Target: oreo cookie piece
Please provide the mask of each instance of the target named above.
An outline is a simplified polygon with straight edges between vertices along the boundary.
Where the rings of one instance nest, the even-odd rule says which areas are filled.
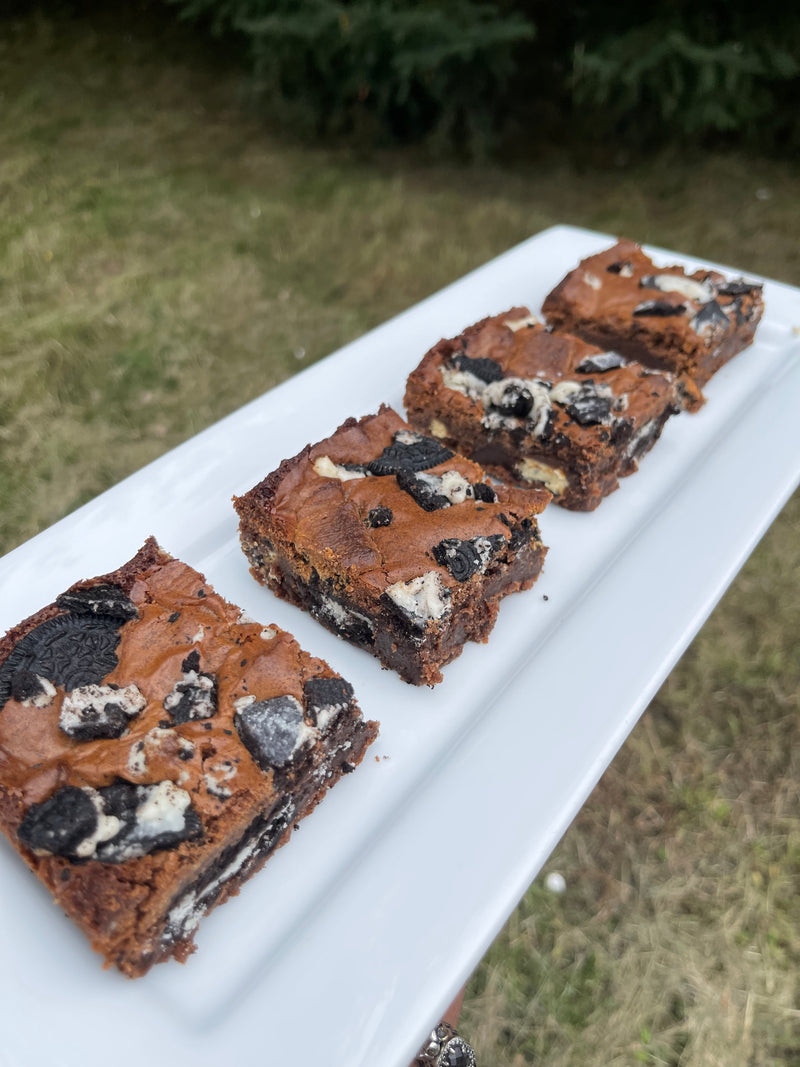
[[[493,555],[505,545],[505,538],[501,535],[492,535],[463,540],[453,538],[445,539],[433,547],[432,552],[436,562],[447,568],[453,578],[459,582],[464,582],[477,573],[483,573]]]
[[[573,394],[569,402],[566,406],[566,410],[572,419],[582,426],[595,425],[603,422],[610,414],[613,401],[612,397],[600,395],[588,382],[578,392]]]
[[[585,357],[575,368],[578,373],[603,373],[607,371],[625,366],[628,361],[618,353],[611,351]]]
[[[452,458],[453,452],[448,449],[435,439],[413,431],[398,431],[393,436],[393,443],[385,448],[380,456],[369,463],[367,469],[370,474],[380,476],[397,474],[402,471],[415,472],[426,470]]]
[[[476,501],[487,503],[495,503],[497,500],[497,493],[490,484],[482,482],[475,482],[472,486],[474,497]]]
[[[488,357],[472,358],[462,353],[454,356],[451,361],[458,370],[471,374],[486,384],[498,381],[504,377],[504,373],[499,363]]]
[[[175,723],[183,723],[191,721],[212,718],[217,712],[217,685],[215,676],[209,673],[200,671],[200,659],[198,650],[193,650],[182,662],[182,677],[164,699],[163,704]]]
[[[317,728],[324,731],[332,720],[353,702],[354,692],[352,685],[343,678],[314,677],[307,680],[304,685],[305,714]]]
[[[369,511],[365,523],[369,528],[380,528],[389,526],[393,518],[393,514],[390,508],[385,506],[379,505]]]
[[[64,786],[43,801],[28,809],[18,829],[18,839],[34,853],[62,856],[73,856],[81,843],[95,834],[99,821],[98,811],[90,793],[83,789],[73,786]]]
[[[439,491],[441,487],[441,479],[433,476],[403,470],[397,473],[396,479],[400,488],[411,496],[421,508],[428,512],[438,510],[450,506],[450,501],[448,497]]]
[[[524,418],[531,412],[534,404],[533,395],[527,385],[520,379],[512,378],[499,383],[485,394],[485,403],[490,410],[498,412],[503,415]]]
[[[101,686],[93,685],[77,688],[64,696],[59,717],[59,728],[74,740],[81,741],[120,738],[128,731],[130,719],[140,714],[146,705],[146,699],[134,683],[122,688],[116,685]]]
[[[117,665],[116,651],[120,638],[118,628],[124,620],[115,616],[65,614],[44,621],[21,638],[0,669],[0,709],[4,706],[12,692],[13,680],[18,671],[28,671],[69,692],[77,687],[101,682]]]
[[[109,583],[99,583],[92,586],[83,587],[60,594],[56,599],[56,604],[63,610],[69,611],[75,614],[108,616],[128,621],[139,618],[139,611],[120,586]]]
[[[104,862],[119,863],[144,856],[156,851],[173,848],[185,841],[199,839],[203,835],[201,822],[191,803],[191,795],[169,780],[146,785],[137,785],[121,780],[97,791],[102,801],[104,817],[118,821],[119,829],[113,836],[97,845],[93,857]]]
[[[56,694],[56,689],[48,680],[28,669],[20,669],[12,676],[10,684],[10,694],[12,698],[25,706],[46,707],[51,704]]]
[[[718,295],[733,296],[739,296],[746,295],[752,292],[763,290],[763,286],[761,283],[749,282],[742,278],[722,282],[716,287]]]
[[[282,768],[293,761],[295,755],[312,736],[311,728],[304,722],[304,710],[298,699],[291,695],[283,695],[264,700],[251,700],[247,697],[237,701],[234,724],[243,743],[259,767],[264,771],[274,768]]]
[[[701,333],[711,330],[718,326],[724,329],[728,327],[729,321],[727,316],[720,305],[717,300],[713,299],[703,305],[693,319],[691,325],[696,332]]]
[[[649,316],[666,317],[683,314],[687,308],[683,303],[675,304],[668,301],[654,300],[649,300],[638,304],[632,311],[632,316]]]

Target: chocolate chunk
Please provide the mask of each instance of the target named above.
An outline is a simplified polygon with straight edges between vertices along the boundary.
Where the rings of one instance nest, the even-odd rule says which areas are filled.
[[[393,517],[391,509],[385,506],[379,506],[369,511],[365,524],[371,528],[377,528],[386,527],[391,524]]]
[[[400,431],[394,434],[393,444],[386,447],[380,456],[368,464],[368,473],[377,476],[390,475],[405,471],[414,472],[426,470],[452,458],[453,453],[433,438],[411,431]]]
[[[479,482],[472,485],[475,500],[484,503],[495,503],[497,500],[497,495],[494,489],[489,483]]]
[[[489,383],[500,380],[505,376],[499,363],[488,357],[471,358],[464,354],[458,354],[451,360],[458,370],[472,374],[483,382]]]
[[[605,420],[610,414],[613,398],[599,395],[588,383],[581,387],[580,391],[572,396],[566,407],[566,411],[578,424],[583,426],[599,424]]]
[[[304,722],[303,709],[298,700],[290,694],[250,703],[238,708],[234,716],[234,724],[243,743],[259,767],[265,771],[271,768],[281,768],[289,764],[307,736],[309,729]]]
[[[683,304],[674,304],[668,301],[658,300],[651,300],[642,302],[634,308],[632,314],[635,316],[651,316],[664,317],[683,314],[687,307]]]
[[[45,852],[53,855],[71,856],[80,843],[94,834],[98,825],[98,813],[89,793],[75,786],[64,786],[42,802],[34,805],[26,811],[18,830],[18,836],[21,842],[34,852]]]
[[[139,612],[135,605],[118,585],[100,583],[92,586],[79,588],[60,594],[56,599],[57,607],[76,614],[108,616],[128,621],[139,618]]]
[[[585,357],[575,368],[578,373],[601,373],[627,365],[627,360],[619,354],[612,351]]]
[[[438,492],[442,479],[432,476],[406,471],[401,471],[395,476],[399,487],[406,492],[426,511],[430,512],[450,506],[450,501],[448,497]]]
[[[313,724],[324,729],[333,718],[352,703],[354,694],[352,685],[344,679],[338,678],[315,677],[307,680],[304,687],[305,712]]]
[[[12,681],[18,670],[30,671],[69,691],[76,687],[101,682],[117,665],[116,649],[120,639],[118,628],[122,620],[118,617],[88,614],[82,615],[69,613],[46,620],[23,637],[17,644],[0,669],[0,709],[11,695]]]

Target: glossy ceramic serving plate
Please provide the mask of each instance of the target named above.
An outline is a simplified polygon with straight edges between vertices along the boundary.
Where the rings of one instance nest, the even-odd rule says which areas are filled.
[[[213,426],[0,560],[0,632],[34,611],[75,580],[115,569],[152,533],[167,550],[202,570],[219,591],[263,622],[278,622],[352,681],[366,715],[382,720],[382,733],[358,772],[345,778],[243,892],[200,924],[197,954],[184,966],[169,962],[134,983],[102,969],[98,958],[4,841],[0,843],[0,1001],[3,1005],[2,1067],[131,1067],[143,1063],[202,1066],[324,1063],[328,1067],[406,1067],[426,1033],[484,953],[657,689],[800,478],[800,337],[800,292],[782,284],[765,283],[766,312],[753,346],[721,370],[706,390],[708,403],[697,415],[673,418],[641,469],[591,515],[548,508],[540,524],[551,554],[534,590],[505,600],[489,644],[468,647],[435,690],[412,688],[252,581],[238,545],[231,495],[248,489],[283,458],[327,434],[348,416],[367,414],[386,401],[401,410],[405,378],[431,344],[488,314],[524,303],[537,311],[545,294],[580,258],[612,243],[606,235],[558,226],[532,238]],[[658,262],[702,266],[682,256],[652,250]]]

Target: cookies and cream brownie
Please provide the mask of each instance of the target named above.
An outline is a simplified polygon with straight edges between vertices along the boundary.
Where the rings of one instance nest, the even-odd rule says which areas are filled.
[[[193,935],[202,915],[236,893],[344,772],[352,771],[377,733],[377,723],[363,721],[350,684],[300,648],[289,633],[253,622],[216,593],[197,571],[166,554],[151,538],[133,559],[112,574],[77,584],[0,640],[0,824],[12,844],[107,961],[129,976],[141,976],[155,963],[173,956],[183,961],[193,950]]]
[[[657,440],[667,419],[680,409],[673,376],[657,373],[612,352],[602,350],[575,337],[552,332],[521,306],[473,325],[456,338],[441,341],[429,351],[408,379],[404,401],[410,425],[477,461],[494,476],[524,486],[544,486],[553,493],[555,502],[574,510],[591,510],[619,485],[619,477],[635,472],[639,460]]]
[[[742,278],[729,279],[716,270],[702,269],[687,274],[680,266],[657,267],[637,243],[623,239],[610,248],[585,259],[560,282],[546,298],[541,309],[549,325],[581,336],[587,341],[653,367],[674,372],[685,391],[684,407],[694,411],[703,403],[701,388],[722,365],[751,343],[763,310],[762,285]]]
[[[536,519],[551,494],[491,485],[482,469],[429,436],[413,431],[394,410],[383,405],[377,414],[346,421],[334,434],[287,460],[245,495],[235,498],[242,545],[255,577],[279,595],[306,610],[332,631],[374,654],[385,665],[413,684],[432,684],[442,680],[441,667],[459,655],[466,640],[485,641],[494,623],[502,596],[531,586],[540,571],[546,551],[541,542]]]

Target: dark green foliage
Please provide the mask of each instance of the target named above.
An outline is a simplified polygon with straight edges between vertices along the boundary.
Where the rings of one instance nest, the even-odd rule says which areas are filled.
[[[489,140],[506,96],[507,85],[515,69],[514,55],[519,43],[533,38],[533,25],[523,16],[512,12],[501,16],[494,5],[473,0],[339,0],[170,0],[182,5],[184,17],[205,19],[214,33],[232,31],[245,37],[257,88],[266,105],[302,130],[325,135],[364,131],[384,139],[405,140],[434,135],[474,145]]]
[[[608,147],[653,147],[675,140],[704,145],[743,147],[788,154],[800,149],[800,15],[785,0],[692,2],[675,0],[656,5],[624,0],[614,4],[559,5],[541,0],[167,0],[163,11],[173,8],[244,55],[260,112],[302,136],[342,136],[380,143],[429,139],[475,151],[495,141],[536,150],[548,143]],[[92,0],[57,0],[62,4],[92,7]],[[138,0],[139,6],[160,6],[165,0]]]
[[[643,11],[616,10],[616,25],[585,25],[574,43],[572,85],[576,108],[598,123],[600,130],[622,136],[636,143],[658,143],[675,136],[697,139],[723,135],[760,147],[800,146],[800,123],[790,97],[800,91],[800,20],[781,11],[732,3],[691,8],[685,4],[672,4]]]

